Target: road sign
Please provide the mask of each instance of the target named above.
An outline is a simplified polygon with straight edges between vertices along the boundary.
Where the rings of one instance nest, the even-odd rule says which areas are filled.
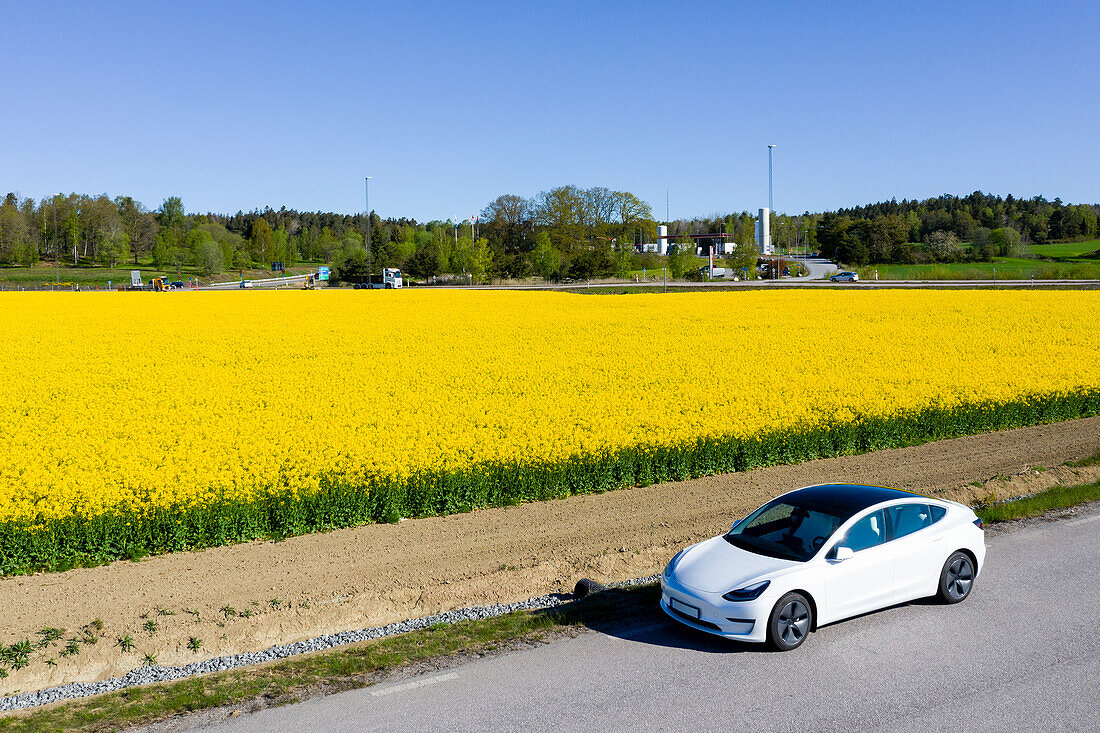
[[[131,278],[131,287],[141,287],[142,285],[141,274],[139,270],[135,270],[130,272]]]
[[[327,266],[318,266],[318,280],[325,281],[329,281],[330,272],[330,268]]]
[[[279,272],[284,271],[284,263],[280,261],[281,262],[272,262],[271,267],[271,272]]]

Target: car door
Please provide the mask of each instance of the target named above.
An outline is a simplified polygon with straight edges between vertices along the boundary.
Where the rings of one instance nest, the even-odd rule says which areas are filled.
[[[894,557],[891,543],[887,542],[887,536],[884,511],[880,509],[869,513],[855,522],[827,555],[824,571],[827,613],[823,615],[827,621],[837,620],[869,611],[887,605],[893,594]],[[845,560],[835,560],[835,550],[841,546],[853,549],[853,556]]]
[[[888,507],[885,510],[891,542],[895,547],[894,595],[892,601],[898,603],[934,593],[940,570],[943,534],[934,524],[936,517],[928,504],[909,502]]]

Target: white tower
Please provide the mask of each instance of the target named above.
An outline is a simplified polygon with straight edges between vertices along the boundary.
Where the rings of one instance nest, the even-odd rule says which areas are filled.
[[[759,251],[762,255],[769,255],[773,254],[772,244],[770,234],[770,208],[761,208],[759,211],[759,216],[756,222],[755,232],[756,236],[756,244]]]
[[[658,225],[658,235],[657,250],[658,254],[663,255],[667,254],[668,246],[668,227],[665,225]]]

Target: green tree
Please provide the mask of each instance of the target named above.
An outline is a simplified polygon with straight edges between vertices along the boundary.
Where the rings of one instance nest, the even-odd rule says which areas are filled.
[[[562,255],[552,244],[549,234],[545,232],[539,232],[535,237],[535,245],[531,255],[532,270],[540,277],[547,280],[555,280],[559,275],[562,264]]]
[[[409,259],[408,268],[410,273],[418,277],[427,278],[440,274],[443,270],[438,243],[434,241],[428,241],[417,246],[416,250]]]
[[[693,238],[685,237],[675,242],[675,249],[668,256],[667,264],[670,276],[674,279],[681,279],[695,267],[697,262],[695,255],[695,244]]]
[[[195,264],[202,275],[209,276],[220,272],[223,270],[225,262],[223,252],[220,246],[212,238],[203,240],[199,245],[195,253]]]
[[[129,254],[129,237],[125,232],[120,230],[108,236],[99,246],[96,253],[97,261],[111,268],[113,268],[124,258]]]
[[[730,268],[737,277],[748,279],[756,279],[756,267],[759,254],[754,243],[737,242],[727,253],[725,258],[726,266]]]
[[[254,263],[264,267],[273,260],[274,248],[274,233],[266,220],[259,216],[253,221],[249,235],[249,253]]]

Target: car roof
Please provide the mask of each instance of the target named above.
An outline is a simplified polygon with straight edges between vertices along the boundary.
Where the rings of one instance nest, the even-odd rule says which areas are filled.
[[[798,489],[784,495],[783,499],[796,499],[802,503],[836,511],[851,516],[869,507],[885,502],[900,499],[927,498],[912,492],[885,487],[855,484],[823,484]]]

